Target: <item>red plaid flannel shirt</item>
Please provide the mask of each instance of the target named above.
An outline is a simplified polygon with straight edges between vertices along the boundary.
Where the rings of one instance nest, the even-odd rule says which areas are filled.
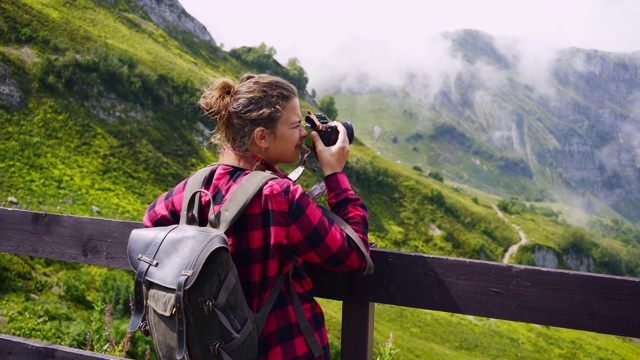
[[[253,311],[258,311],[264,303],[280,275],[286,273],[294,265],[293,284],[286,281],[268,317],[259,342],[259,359],[310,359],[314,358],[298,325],[288,287],[293,286],[300,299],[306,316],[324,352],[323,359],[330,359],[328,339],[322,309],[313,297],[313,286],[302,265],[303,261],[314,263],[339,271],[350,271],[366,267],[366,260],[351,241],[346,241],[346,233],[322,213],[321,209],[304,191],[301,186],[296,185],[275,168],[270,168],[282,177],[268,182],[260,193],[251,202],[245,211],[227,231],[231,250],[247,300]],[[330,209],[349,224],[362,239],[368,250],[368,213],[362,200],[355,195],[344,173],[334,173],[324,178]],[[143,222],[146,227],[178,224],[187,179],[160,197],[147,208]],[[205,179],[203,187],[212,194],[216,213],[241,179],[248,174],[247,170],[225,165],[216,165]],[[202,194],[203,211],[207,211],[210,203],[207,194]]]

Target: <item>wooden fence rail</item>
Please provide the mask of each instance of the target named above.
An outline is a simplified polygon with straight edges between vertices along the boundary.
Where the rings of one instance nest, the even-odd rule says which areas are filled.
[[[373,350],[374,303],[378,303],[478,316],[631,337],[640,338],[640,279],[455,258],[377,249],[373,249],[371,255],[375,265],[374,275],[363,276],[358,273],[339,273],[316,267],[308,267],[318,297],[343,301],[341,354],[344,359],[371,359]],[[0,208],[0,252],[24,255],[124,269],[130,269],[127,258],[126,245],[131,229],[142,227],[141,223]],[[0,334],[0,359],[114,359],[107,356],[37,342]]]

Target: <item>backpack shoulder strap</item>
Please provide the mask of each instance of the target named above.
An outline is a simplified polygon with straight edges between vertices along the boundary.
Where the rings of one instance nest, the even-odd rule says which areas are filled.
[[[366,250],[365,246],[361,238],[357,234],[353,228],[337,215],[330,210],[324,207],[320,206],[324,213],[328,216],[342,228],[357,246],[360,252],[366,257],[367,265],[363,275],[368,275],[374,272],[374,265],[371,258],[369,254]]]
[[[227,230],[241,214],[248,204],[256,194],[269,180],[279,178],[275,175],[270,173],[259,171],[253,171],[246,176],[234,190],[223,205],[215,217],[217,228],[223,232]]]
[[[204,180],[212,168],[215,164],[213,164],[199,170],[192,174],[192,175],[187,181],[183,195],[183,200],[180,217],[180,224],[182,225],[186,224],[187,218],[187,207],[189,199],[194,191],[201,189]],[[200,197],[198,193],[195,200],[196,208],[198,208]],[[194,212],[197,214],[197,210]]]
[[[315,337],[313,330],[305,314],[298,296],[294,289],[292,276],[294,268],[292,267],[287,274],[281,274],[263,306],[256,315],[256,322],[258,329],[258,333],[262,334],[266,321],[266,319],[274,304],[286,279],[289,279],[290,294],[296,318],[307,343],[307,344],[316,358],[322,355],[323,351],[321,345]]]

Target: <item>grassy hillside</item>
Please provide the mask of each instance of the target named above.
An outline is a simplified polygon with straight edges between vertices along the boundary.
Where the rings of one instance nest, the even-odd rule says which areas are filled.
[[[131,1],[95,2],[90,0],[62,1],[26,0],[0,3],[0,73],[11,79],[18,101],[0,100],[0,205],[31,210],[139,221],[148,203],[197,168],[216,160],[215,152],[205,147],[212,124],[205,121],[195,105],[202,88],[215,76],[239,77],[242,73],[268,70],[288,75],[288,71],[259,49],[246,49],[231,56],[216,46],[182,35],[180,41],[156,27]],[[595,223],[593,231],[584,236],[562,219],[569,212],[544,210],[553,205],[514,202],[503,204],[511,222],[504,221],[494,209],[503,199],[430,174],[401,166],[371,150],[360,141],[363,127],[356,127],[356,139],[345,171],[370,210],[370,236],[380,247],[450,256],[500,261],[505,251],[519,240],[514,224],[519,225],[539,245],[555,250],[560,257],[566,249],[578,248],[581,254],[593,258],[598,271],[637,276],[640,269],[637,232],[614,222]],[[109,304],[113,334],[118,341],[124,338],[132,283],[131,272],[0,254],[0,332],[81,348],[87,347],[86,335],[104,325],[105,304]],[[383,343],[392,331],[403,359],[517,357],[537,359],[542,347],[555,358],[630,358],[632,354],[640,354],[640,347],[628,339],[587,333],[385,306],[377,306],[375,341]],[[324,300],[333,350],[338,352],[340,304]],[[136,333],[128,356],[141,359],[149,342]],[[305,173],[300,183],[307,188],[318,180],[318,174]],[[519,254],[522,263],[530,263],[534,247]],[[97,344],[108,340],[94,338],[92,350],[100,350]],[[302,101],[303,110],[312,108],[308,102]],[[568,241],[556,235],[566,233]]]
[[[457,123],[455,114],[445,114],[435,110],[423,108],[404,94],[379,92],[370,94],[339,93],[336,98],[340,119],[352,121],[358,128],[358,134],[365,143],[381,155],[410,168],[418,168],[425,172],[435,171],[452,180],[460,182],[484,191],[502,196],[517,194],[530,200],[546,198],[542,187],[534,185],[532,169],[522,158],[506,156],[466,133],[465,128]]]

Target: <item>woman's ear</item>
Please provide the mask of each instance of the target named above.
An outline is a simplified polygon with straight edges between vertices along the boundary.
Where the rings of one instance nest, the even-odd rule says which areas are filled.
[[[268,147],[270,138],[268,130],[263,127],[259,127],[253,132],[253,136],[252,136],[254,144],[258,147],[263,149],[267,147]]]

